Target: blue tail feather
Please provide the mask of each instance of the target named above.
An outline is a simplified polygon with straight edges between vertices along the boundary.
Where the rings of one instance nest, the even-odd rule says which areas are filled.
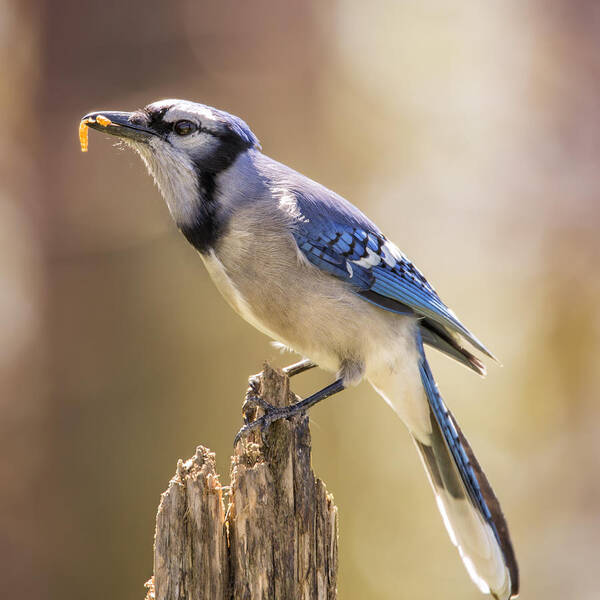
[[[474,510],[480,515],[482,526],[485,522],[489,527],[498,545],[509,578],[497,595],[491,588],[490,592],[497,598],[512,598],[518,594],[519,584],[518,568],[507,525],[498,501],[466,438],[442,399],[425,356],[422,340],[419,335],[418,342],[420,356],[419,367],[421,378],[430,407],[432,423],[432,435],[429,443],[415,440],[430,476],[436,496],[443,491],[458,502],[467,495]],[[440,507],[451,537],[453,537],[452,528],[460,526],[460,519],[454,523],[446,522],[449,517],[444,510]],[[473,565],[473,561],[465,553],[455,541],[469,571],[473,577],[469,564]],[[460,489],[460,480],[464,486],[464,490]],[[457,472],[458,476],[452,476],[452,471]],[[475,581],[478,574],[475,569]]]

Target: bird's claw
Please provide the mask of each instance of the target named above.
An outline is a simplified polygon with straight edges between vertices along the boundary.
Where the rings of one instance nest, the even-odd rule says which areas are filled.
[[[273,422],[289,416],[287,407],[277,407],[265,401],[259,396],[248,393],[242,408],[244,415],[245,425],[239,430],[234,439],[234,447],[241,438],[256,429],[260,428],[263,444],[266,442],[265,435],[268,428]],[[265,414],[260,417],[250,420],[256,413],[258,407],[262,408]]]
[[[250,377],[248,381],[249,385],[244,403],[242,407],[242,411],[245,425],[239,430],[234,439],[234,447],[239,442],[241,438],[256,429],[260,428],[263,444],[266,444],[265,434],[272,422],[282,419],[288,419],[306,410],[307,409],[298,402],[290,406],[280,407],[272,405],[263,399],[260,395],[261,390],[262,372]],[[316,366],[306,359],[295,365],[285,369],[287,375],[291,375]],[[256,419],[257,408],[261,408],[265,413]]]
[[[258,394],[260,389],[261,380],[262,372],[251,376],[248,380],[249,385],[248,392],[251,393]]]
[[[242,411],[246,419],[248,413],[253,410],[255,411],[257,407],[261,408],[267,413],[277,408],[264,400],[259,396],[251,393],[247,393],[244,403],[242,406]]]
[[[246,424],[239,430],[234,439],[234,445],[235,447],[242,437],[245,436],[255,429],[260,427],[262,440],[263,444],[265,443],[265,434],[266,428],[270,423],[264,416],[250,422],[246,421]]]
[[[242,406],[242,411],[244,422],[247,424],[255,418],[257,407],[261,407],[266,411],[272,406],[264,401],[260,395],[262,372],[249,377],[245,400]]]

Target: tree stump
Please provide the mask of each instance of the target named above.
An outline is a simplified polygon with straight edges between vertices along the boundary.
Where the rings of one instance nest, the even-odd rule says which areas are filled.
[[[176,472],[162,496],[157,515],[154,552],[154,576],[148,583],[147,599],[166,600],[334,600],[337,595],[337,509],[323,482],[315,477],[311,467],[311,444],[308,415],[302,414],[290,420],[274,422],[263,435],[255,430],[236,444],[231,461],[231,487],[221,486],[215,464],[215,454],[199,445],[193,458],[178,462]],[[283,406],[299,400],[290,390],[288,377],[266,365],[256,382],[262,399],[274,405]],[[249,419],[257,418],[261,412],[258,408]]]

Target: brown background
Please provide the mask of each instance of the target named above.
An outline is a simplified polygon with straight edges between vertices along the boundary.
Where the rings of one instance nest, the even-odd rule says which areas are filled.
[[[521,565],[524,598],[596,598],[600,535],[599,312],[600,5],[591,1],[394,2],[326,1],[30,1],[0,1],[0,110],[2,115],[0,201],[0,558],[3,598],[59,599],[142,598],[151,569],[154,513],[178,457],[188,457],[200,441],[217,451],[221,472],[225,472],[247,377],[267,358],[282,366],[295,358],[280,355],[222,302],[195,253],[176,232],[160,197],[135,154],[113,147],[114,140],[91,132],[89,154],[78,152],[78,118],[92,109],[134,109],[162,97],[181,97],[212,104],[244,117],[261,139],[265,152],[335,189],[366,211],[430,278],[445,300],[504,362],[483,381],[438,355],[431,357],[441,390],[466,431],[504,505]],[[326,402],[311,412],[315,469],[334,493],[341,515],[340,598],[478,599],[445,533],[421,467],[403,427],[367,385]],[[302,395],[330,381],[326,374],[311,371],[293,384]]]

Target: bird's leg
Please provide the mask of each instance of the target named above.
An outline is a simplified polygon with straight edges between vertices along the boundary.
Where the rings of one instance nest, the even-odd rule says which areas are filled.
[[[345,389],[343,379],[340,378],[324,388],[306,398],[288,406],[282,407],[277,407],[265,402],[256,395],[248,394],[244,406],[253,402],[262,408],[266,412],[263,416],[251,422],[247,422],[239,431],[235,437],[234,442],[234,446],[242,436],[259,427],[263,431],[273,422],[282,419],[287,419],[305,411],[309,408],[321,401]]]
[[[249,385],[244,403],[242,407],[242,411],[246,425],[254,419],[257,406],[261,407],[267,415],[277,408],[267,402],[261,397],[259,392],[262,373],[259,373],[248,378]],[[300,361],[282,369],[283,373],[289,377],[291,377],[318,366],[309,359],[304,359]],[[236,435],[236,442],[238,438]]]
[[[242,408],[242,411],[245,415],[250,405],[257,405],[267,411],[275,407],[262,399],[259,394],[260,380],[262,373],[257,374],[249,377],[249,387],[246,395],[246,399]],[[318,366],[309,359],[305,359],[283,368],[283,373],[289,377],[292,377]]]
[[[290,377],[297,375],[304,372],[317,366],[316,364],[309,359],[305,359],[303,360],[288,366],[282,369],[284,374]]]

